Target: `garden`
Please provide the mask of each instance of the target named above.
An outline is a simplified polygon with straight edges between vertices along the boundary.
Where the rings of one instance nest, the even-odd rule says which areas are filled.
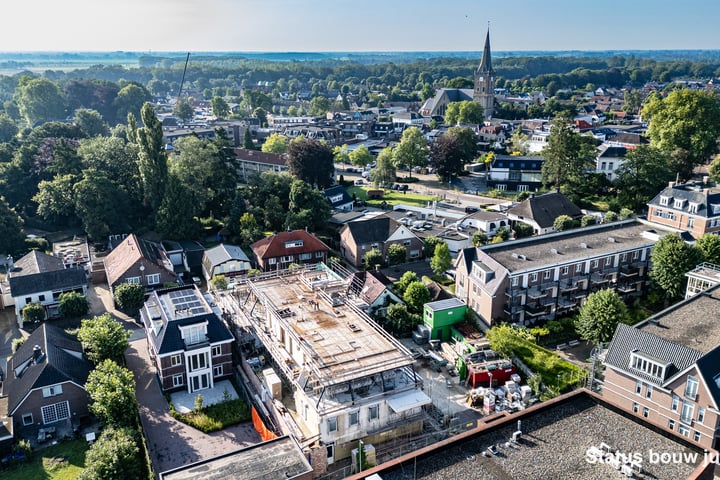
[[[2,478],[17,480],[35,480],[39,479],[60,480],[76,480],[85,467],[85,454],[89,447],[84,438],[79,440],[63,441],[45,448],[30,453],[25,460],[8,459],[8,466],[2,470]]]
[[[203,406],[202,395],[197,395],[194,410],[187,413],[181,413],[176,410],[170,400],[170,414],[176,419],[205,433],[209,433],[221,430],[227,427],[252,420],[251,419],[251,413],[246,402],[241,399],[231,399],[229,392],[226,391],[226,397],[223,402],[208,406]]]

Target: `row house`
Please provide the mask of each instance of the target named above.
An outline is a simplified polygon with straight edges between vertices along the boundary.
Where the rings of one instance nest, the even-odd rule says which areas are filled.
[[[601,289],[612,288],[625,299],[640,296],[646,291],[648,270],[652,247],[663,233],[636,219],[582,228],[514,241],[462,250],[456,261],[456,295],[468,305],[488,327],[501,320],[523,325],[530,325],[542,320],[554,319],[578,308],[589,294]]]
[[[251,177],[260,175],[264,172],[269,171],[275,173],[280,173],[289,171],[289,167],[287,164],[287,155],[240,148],[234,149],[235,155],[235,162],[238,175],[238,181],[241,183],[247,183]]]
[[[602,387],[602,396],[632,415],[662,430],[671,430],[706,449],[719,447],[720,425],[720,336],[715,313],[720,306],[720,287],[716,286],[655,315],[635,326],[620,324],[616,330],[605,357],[605,377]]]
[[[720,234],[720,189],[704,181],[685,184],[676,184],[672,182],[648,203],[648,212],[647,217],[650,222],[687,232],[696,239],[707,233]]]
[[[213,388],[215,383],[232,375],[232,335],[220,318],[220,312],[195,285],[152,292],[139,314],[146,331],[149,351],[155,365],[160,385],[163,391],[185,390],[190,393]]]

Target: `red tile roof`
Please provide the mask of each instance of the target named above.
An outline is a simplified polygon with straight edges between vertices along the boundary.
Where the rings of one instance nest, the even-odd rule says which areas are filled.
[[[258,259],[274,258],[289,255],[294,255],[302,253],[322,251],[329,251],[329,247],[312,234],[300,229],[287,232],[281,232],[267,237],[256,242],[251,245],[252,250]],[[285,248],[286,242],[303,240],[303,247],[297,247]]]

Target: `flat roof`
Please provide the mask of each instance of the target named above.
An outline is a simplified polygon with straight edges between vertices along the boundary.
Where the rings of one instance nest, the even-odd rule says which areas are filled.
[[[635,327],[672,342],[686,346],[704,353],[709,352],[720,344],[720,331],[717,327],[720,316],[720,284],[697,294],[690,298],[680,302],[654,315]]]
[[[618,451],[641,460],[643,473],[634,477],[673,480],[691,477],[704,465],[704,451],[679,437],[650,428],[593,394],[580,390],[513,415],[509,415],[471,431],[434,444],[370,470],[362,476],[354,476],[349,478],[363,478],[372,473],[378,473],[384,480],[470,478],[484,480],[571,478],[575,480],[591,480],[622,477],[612,465],[604,463],[591,463],[586,460],[586,453],[590,447],[600,448],[601,443],[609,446],[612,452]],[[652,454],[684,454],[690,455],[679,462],[664,463]],[[517,447],[504,445],[518,428],[519,419],[522,439]],[[499,451],[498,455],[481,455],[490,445],[496,445]]]
[[[344,292],[347,288],[344,282],[327,270],[317,269],[284,276],[267,278],[256,282],[248,281],[256,293],[270,301],[279,321],[287,325],[286,330],[294,332],[301,347],[310,353],[305,362],[319,373],[321,384],[331,385],[352,379],[375,374],[391,369],[412,365],[414,361],[411,354],[402,344],[386,333],[363,312],[351,303],[341,303],[341,295],[334,296],[330,286],[334,284],[337,292]],[[333,306],[330,302],[334,300],[338,303]]]
[[[654,245],[658,237],[670,232],[655,225],[650,225],[634,219],[629,221],[615,222],[598,226],[585,227],[561,232],[491,245],[479,249],[512,272],[539,269],[560,263],[564,264],[589,258],[612,254],[619,251]]]
[[[223,479],[244,480],[286,480],[300,477],[312,472],[312,468],[296,441],[291,436],[283,436],[226,454],[165,472],[160,473],[160,480],[219,480]]]

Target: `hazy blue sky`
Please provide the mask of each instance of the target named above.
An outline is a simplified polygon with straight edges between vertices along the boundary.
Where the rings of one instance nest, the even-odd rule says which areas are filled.
[[[720,15],[720,2],[715,0],[605,0],[598,2],[579,0],[253,0],[126,0],[115,2],[103,0],[5,0],[1,8],[4,23],[0,31],[0,51],[280,51],[481,51],[488,20],[490,25],[493,50],[720,49],[720,36],[717,32]]]

